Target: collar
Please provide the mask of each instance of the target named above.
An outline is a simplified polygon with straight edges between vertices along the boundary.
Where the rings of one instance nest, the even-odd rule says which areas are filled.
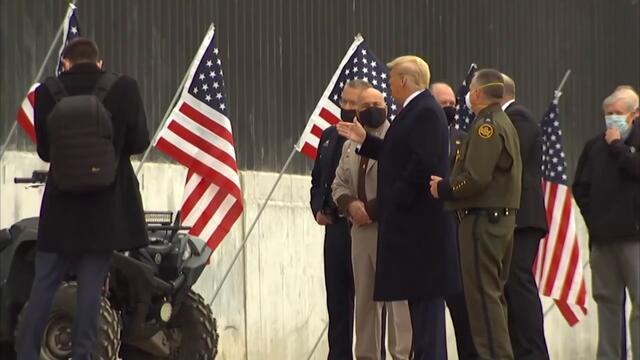
[[[410,95],[405,101],[403,105],[403,108],[406,108],[409,103],[417,96],[422,92],[425,90],[418,90]]]
[[[509,106],[515,102],[515,99],[513,99],[508,101],[502,105],[502,110],[505,111],[506,111],[506,110]]]
[[[476,119],[483,119],[489,116],[493,113],[501,110],[500,104],[498,103],[494,103],[487,106],[483,109],[477,114]]]
[[[94,63],[80,63],[75,65],[65,72],[70,73],[76,73],[97,72],[104,72]]]

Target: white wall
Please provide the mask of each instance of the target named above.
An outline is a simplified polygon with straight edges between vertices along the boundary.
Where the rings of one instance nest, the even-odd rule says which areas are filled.
[[[313,221],[308,205],[310,178],[305,176],[285,175],[248,240],[247,245],[212,307],[221,334],[219,359],[306,359],[327,322],[322,261],[323,251],[322,229]],[[219,247],[196,287],[207,300],[211,299],[243,238],[276,179],[276,173],[242,172],[241,179],[245,202],[245,212],[232,231]],[[13,184],[13,176],[27,176],[35,169],[45,169],[46,165],[30,153],[7,152],[0,166],[0,227],[4,228],[22,218],[37,215],[42,189],[27,189],[23,186]],[[552,359],[594,359],[597,334],[597,320],[594,302],[590,300],[588,317],[571,329],[555,308],[546,316],[545,331]],[[145,165],[141,179],[143,198],[146,210],[176,210],[180,207],[185,173],[184,167],[176,165],[150,163]],[[311,359],[326,359],[327,349],[325,337]],[[455,359],[455,341],[450,321],[448,325],[450,359]],[[580,239],[586,239],[584,224],[578,218]],[[586,268],[587,289],[590,294],[590,270]],[[583,242],[583,261],[588,257],[586,246]],[[544,298],[544,309],[548,308],[552,302]]]

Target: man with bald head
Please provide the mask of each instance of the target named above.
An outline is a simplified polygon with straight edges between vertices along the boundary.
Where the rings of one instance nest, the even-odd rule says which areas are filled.
[[[508,76],[503,74],[504,84],[503,109],[513,124],[518,134],[522,164],[522,187],[519,210],[516,217],[510,272],[505,288],[505,295],[509,314],[508,321],[510,338],[515,358],[525,360],[529,359],[542,360],[549,358],[544,332],[542,307],[537,286],[532,269],[537,254],[540,241],[548,231],[542,184],[542,131],[527,108],[516,101],[516,83]]]
[[[475,359],[477,355],[472,339],[467,310],[464,295],[462,288],[459,292],[450,295],[446,298],[446,302],[452,321],[454,327],[458,356],[461,360],[471,359]],[[455,123],[456,109],[456,98],[453,89],[447,84],[443,82],[438,82],[431,85],[430,89],[435,99],[443,109],[447,118],[449,131],[450,141],[449,160],[452,169],[456,156],[458,156],[462,145],[468,134],[460,129],[456,129]],[[457,227],[456,230],[456,243],[457,241]]]
[[[352,244],[352,259],[355,288],[355,359],[381,359],[382,324],[386,322],[382,311],[383,303],[374,301],[374,283],[376,268],[378,233],[377,186],[378,162],[356,154],[357,144],[348,139],[344,144],[333,186],[333,197],[341,214],[349,219],[352,224],[351,230]],[[388,348],[394,360],[409,360],[411,348],[411,325],[407,301],[386,302],[389,328],[388,335]],[[362,90],[358,100],[357,111],[357,119],[367,132],[382,139],[390,125],[387,120],[387,107],[382,93],[373,88]]]
[[[449,148],[447,121],[443,111],[427,88],[430,81],[430,71],[427,62],[415,56],[402,56],[389,63],[389,83],[393,97],[402,108],[383,139],[367,132],[360,124],[343,122],[337,125],[339,133],[360,145],[359,155],[378,160],[378,184],[377,193],[379,228],[374,299],[378,301],[408,300],[413,333],[412,346],[415,360],[446,360],[444,297],[459,290],[460,284],[456,244],[453,235],[453,222],[450,214],[444,210],[443,203],[426,192],[429,176],[433,173],[447,175],[449,168],[448,154]]]
[[[620,359],[621,351],[622,328],[624,295],[628,291],[632,308],[629,322],[632,350],[632,359],[640,359],[640,119],[639,96],[630,86],[620,86],[604,100],[602,106],[606,130],[587,142],[580,157],[574,179],[573,192],[589,231],[590,249],[590,262],[592,273],[592,292],[597,305],[598,323],[597,359]]]

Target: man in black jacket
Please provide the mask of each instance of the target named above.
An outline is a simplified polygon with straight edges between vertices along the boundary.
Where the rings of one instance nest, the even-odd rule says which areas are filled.
[[[547,234],[547,224],[542,185],[542,131],[529,111],[522,105],[516,102],[516,89],[514,81],[503,73],[504,83],[504,95],[502,103],[503,109],[512,122],[518,134],[522,161],[522,187],[520,207],[516,217],[516,225],[509,278],[505,286],[505,295],[508,307],[509,332],[515,359],[545,360],[549,358],[544,332],[542,307],[536,282],[533,275],[533,264],[536,258],[540,240]]]
[[[470,328],[467,309],[463,290],[450,295],[446,298],[446,302],[454,328],[458,355],[459,360],[469,360],[477,358],[477,353],[474,346]],[[441,82],[437,82],[430,85],[430,90],[438,103],[442,107],[447,119],[450,139],[449,154],[449,161],[452,169],[455,161],[461,150],[462,145],[468,134],[460,129],[456,129],[454,122],[456,114],[456,97],[454,91],[448,84]],[[455,229],[456,235],[456,239],[459,253],[459,245],[457,237],[457,225]]]
[[[136,81],[124,75],[118,78],[104,98],[103,104],[110,113],[113,127],[113,143],[118,163],[114,182],[104,190],[83,194],[61,192],[52,176],[48,178],[41,206],[38,233],[35,275],[24,323],[16,343],[18,360],[39,360],[41,338],[44,331],[53,297],[68,270],[74,269],[78,280],[77,315],[74,321],[72,339],[72,360],[91,359],[96,340],[102,287],[109,269],[112,252],[142,247],[148,243],[141,198],[136,177],[129,160],[130,155],[143,152],[149,144],[145,113]],[[68,44],[63,53],[64,72],[58,77],[68,95],[91,94],[104,73],[96,44],[89,39],[77,38]],[[51,141],[47,120],[55,104],[54,97],[46,86],[42,85],[35,92],[35,125],[38,154],[43,161],[49,162],[51,157],[50,145]]]
[[[332,187],[345,139],[339,136],[335,126],[331,126],[324,130],[319,142],[318,151],[312,172],[312,185],[310,191],[310,204],[313,215],[318,225],[325,226],[324,249],[324,260],[326,299],[329,318],[328,332],[329,352],[328,359],[351,359],[352,355],[354,304],[354,285],[351,256],[351,241],[349,224],[346,218],[339,216],[338,209],[332,197]],[[362,90],[372,86],[363,80],[353,80],[346,83],[340,99],[342,121],[353,121],[356,116],[358,98]]]
[[[573,186],[573,192],[589,231],[591,251],[590,261],[592,272],[592,290],[598,313],[598,336],[597,359],[619,359],[621,352],[622,326],[622,307],[626,290],[628,290],[632,307],[629,325],[631,336],[633,359],[640,358],[640,136],[639,105],[638,94],[630,87],[624,86],[619,88],[604,100],[603,107],[607,129],[604,135],[600,134],[586,143],[578,163]]]

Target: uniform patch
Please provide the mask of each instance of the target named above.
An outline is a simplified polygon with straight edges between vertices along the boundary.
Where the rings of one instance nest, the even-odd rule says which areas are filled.
[[[494,129],[491,125],[487,124],[482,124],[478,129],[478,134],[481,138],[486,139],[488,139],[492,137],[494,133]]]

